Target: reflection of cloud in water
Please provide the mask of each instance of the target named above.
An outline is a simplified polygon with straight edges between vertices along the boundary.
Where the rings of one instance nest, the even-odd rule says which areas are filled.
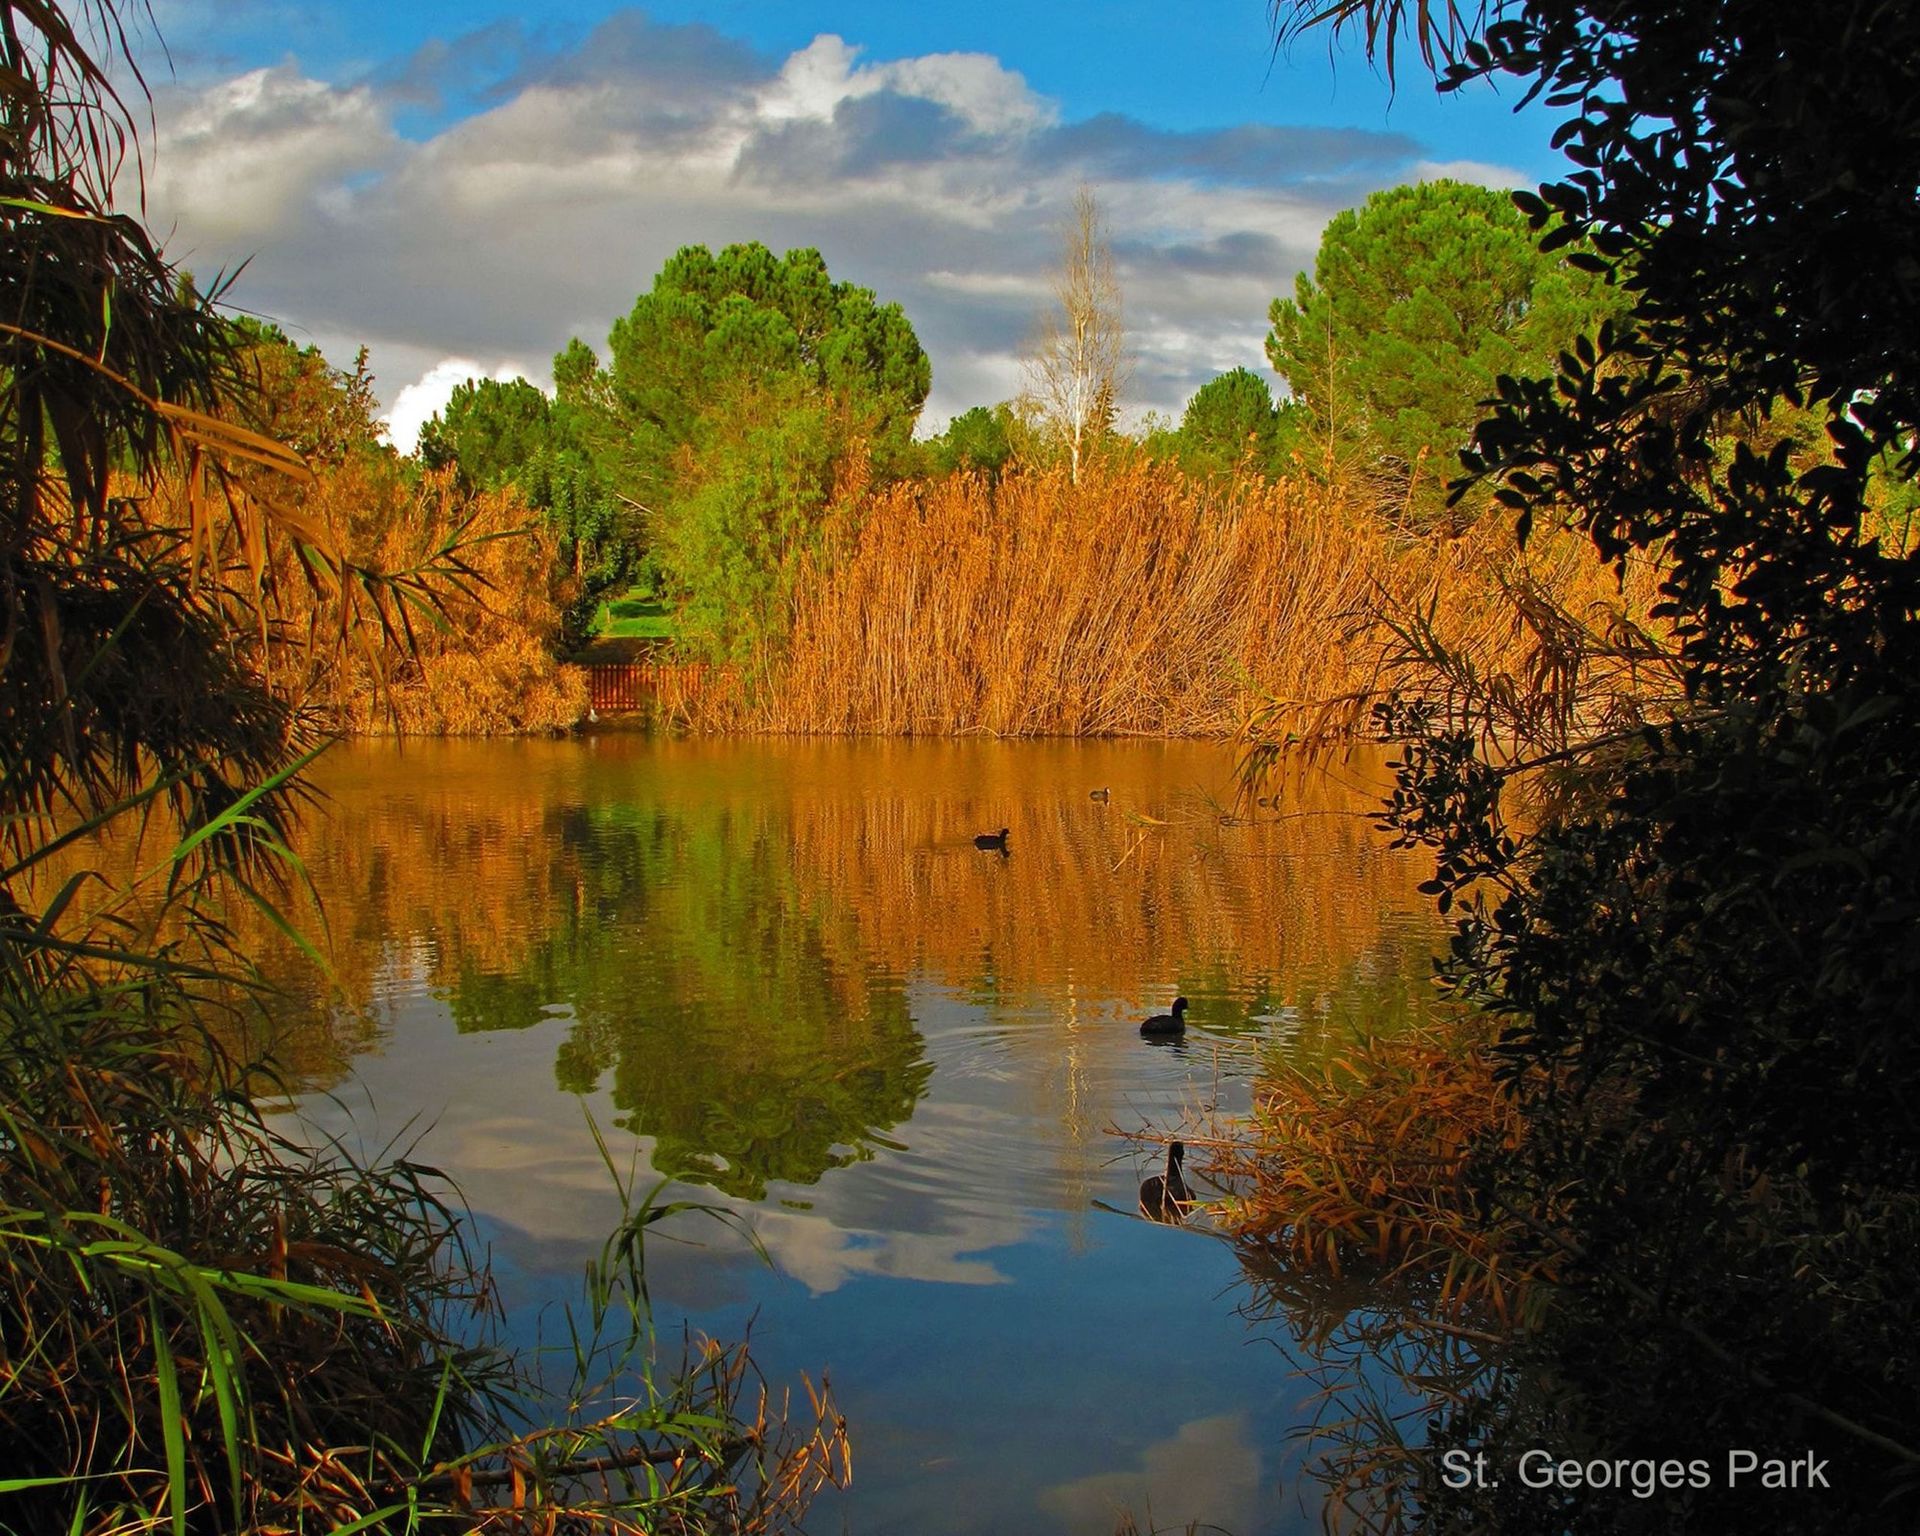
[[[957,1231],[932,1234],[845,1229],[821,1215],[761,1209],[754,1217],[754,1228],[780,1270],[796,1278],[816,1295],[834,1291],[854,1276],[871,1275],[928,1282],[977,1286],[1008,1283],[1008,1278],[988,1262],[964,1255],[1010,1244],[1020,1237],[1021,1223],[971,1220],[960,1223]]]
[[[1240,1532],[1257,1528],[1260,1503],[1260,1457],[1249,1440],[1246,1414],[1227,1414],[1189,1422],[1172,1438],[1147,1447],[1139,1470],[1102,1473],[1042,1490],[1037,1502],[1067,1536],[1110,1536],[1123,1510],[1131,1512],[1142,1528],[1183,1529],[1192,1521]]]
[[[383,1055],[362,1062],[362,1095],[306,1097],[302,1117],[309,1125],[371,1151],[394,1130],[381,1108],[418,1110],[419,1160],[458,1172],[460,1197],[488,1223],[491,1239],[521,1270],[571,1273],[598,1250],[619,1219],[618,1194],[578,1108],[534,1085],[549,1074],[555,1024],[479,1037],[455,1037],[439,1004],[416,997]],[[669,1196],[732,1209],[754,1228],[779,1268],[817,1296],[862,1275],[973,1286],[1005,1283],[993,1264],[966,1256],[1020,1242],[1033,1222],[1025,1210],[966,1200],[930,1207],[919,1184],[946,1185],[969,1166],[961,1128],[927,1126],[919,1158],[857,1164],[820,1185],[799,1190],[812,1208],[803,1212],[738,1200],[700,1186],[676,1185]],[[718,1270],[756,1263],[743,1241],[678,1217],[649,1246],[649,1274],[666,1294],[683,1288],[712,1301],[728,1285]],[[609,1143],[623,1175],[641,1195],[655,1183],[646,1140],[614,1135]],[[586,1105],[605,1131],[617,1116],[605,1094],[594,1094]],[[402,1085],[439,1082],[445,1097],[435,1103]],[[491,1058],[475,1071],[473,1052]]]

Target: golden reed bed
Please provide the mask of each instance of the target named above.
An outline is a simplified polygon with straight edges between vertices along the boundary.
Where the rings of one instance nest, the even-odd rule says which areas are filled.
[[[1505,515],[1488,514],[1457,538],[1412,534],[1383,519],[1358,491],[1306,480],[1200,479],[1134,458],[1095,466],[1074,486],[1063,472],[1016,472],[994,486],[970,474],[890,486],[848,513],[845,530],[797,568],[785,652],[749,702],[709,711],[707,724],[794,733],[1231,736],[1274,701],[1306,722],[1327,702],[1371,690],[1394,640],[1381,615],[1431,614],[1437,638],[1520,691],[1542,684],[1546,645],[1519,594],[1544,597],[1600,634],[1647,611],[1652,573],[1621,586],[1581,538],[1545,528],[1521,551]]]

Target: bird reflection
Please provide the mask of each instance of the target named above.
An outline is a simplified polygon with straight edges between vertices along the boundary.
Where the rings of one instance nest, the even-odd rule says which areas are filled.
[[[1139,1192],[1140,1212],[1152,1220],[1174,1224],[1183,1223],[1187,1209],[1193,1202],[1193,1195],[1183,1179],[1181,1169],[1185,1151],[1184,1144],[1176,1140],[1169,1145],[1165,1175],[1154,1175],[1141,1184]]]

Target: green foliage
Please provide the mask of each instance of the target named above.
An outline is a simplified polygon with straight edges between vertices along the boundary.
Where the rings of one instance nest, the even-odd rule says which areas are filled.
[[[1275,470],[1281,442],[1281,414],[1265,381],[1246,368],[1234,368],[1203,385],[1187,403],[1175,441],[1177,457],[1190,473],[1229,474],[1244,467],[1263,474]]]
[[[297,346],[278,326],[241,316],[231,322],[237,348],[236,365],[241,385],[239,399],[232,403],[249,426],[298,453],[311,466],[337,465],[353,454],[386,457],[390,451],[381,446],[374,382],[362,347],[351,370],[336,369],[315,346]]]
[[[428,468],[456,467],[469,485],[494,490],[514,479],[518,471],[546,448],[551,434],[551,408],[547,397],[526,379],[506,380],[476,379],[457,386],[444,412],[430,419],[421,430],[417,452]]]
[[[0,1520],[9,1530],[153,1530],[188,1519],[192,1530],[247,1530],[286,1516],[302,1471],[334,1496],[392,1502],[400,1490],[352,1487],[403,1448],[431,1460],[458,1454],[497,1410],[487,1406],[506,1386],[503,1357],[452,1340],[453,1317],[483,1299],[449,1213],[405,1162],[377,1172],[314,1158],[272,1133],[199,1026],[179,974],[163,963],[106,981],[72,956],[29,981],[12,969],[0,996],[0,1274],[12,1366],[0,1379]],[[341,1476],[312,1465],[316,1450],[350,1444],[375,1448]]]
[[[777,600],[791,559],[817,530],[836,486],[903,474],[913,463],[912,429],[931,382],[928,362],[899,306],[878,304],[870,290],[831,279],[817,250],[802,249],[777,257],[758,243],[726,247],[717,257],[704,247],[685,247],[666,263],[652,286],[612,328],[607,366],[595,370],[591,351],[576,340],[555,362],[561,405],[580,413],[577,434],[601,478],[650,511],[657,563],[687,610],[686,637],[710,655],[742,655],[778,632]]]
[[[587,893],[583,904],[560,903],[542,918],[543,935],[521,967],[505,975],[465,960],[448,988],[449,1008],[462,1031],[525,1027],[541,1018],[545,999],[572,998],[576,1016],[554,1066],[563,1090],[587,1094],[606,1081],[623,1128],[652,1140],[649,1162],[659,1173],[750,1200],[764,1199],[770,1181],[812,1185],[833,1168],[864,1160],[912,1115],[932,1070],[898,979],[845,962],[843,917],[820,909],[783,859],[765,858],[766,824],[718,805],[666,815],[622,805],[582,811],[550,853],[557,884]],[[668,1016],[653,1003],[659,994],[685,1000]],[[657,979],[636,989],[636,974]]]
[[[936,473],[975,472],[995,482],[1014,453],[1015,422],[1012,408],[1003,402],[992,407],[976,406],[954,417],[944,432],[926,444],[929,467]]]
[[[1500,375],[1537,372],[1549,366],[1557,352],[1616,306],[1596,277],[1536,248],[1523,216],[1505,194],[1444,180],[1376,192],[1363,207],[1336,215],[1323,235],[1313,277],[1297,277],[1295,298],[1273,301],[1267,355],[1306,414],[1301,437],[1325,449],[1321,461],[1380,480],[1383,503],[1407,507],[1418,523],[1429,523],[1443,515],[1445,485],[1458,474],[1458,457]]]
[[[1615,1456],[1723,1455],[1728,1445],[1807,1448],[1829,1461],[1829,1486],[1803,1499],[1753,1486],[1629,1499],[1610,1492],[1434,1492],[1425,1529],[1667,1531],[1698,1523],[1808,1532],[1911,1525],[1920,1500],[1920,1319],[1910,1274],[1920,1235],[1920,780],[1920,561],[1899,521],[1920,469],[1920,288],[1910,279],[1920,213],[1920,12],[1861,1],[1824,7],[1527,0],[1467,41],[1449,84],[1508,72],[1572,113],[1558,135],[1577,169],[1519,202],[1545,247],[1617,282],[1632,306],[1560,356],[1553,378],[1503,378],[1467,462],[1527,533],[1540,518],[1569,518],[1612,560],[1657,558],[1686,698],[1676,717],[1577,750],[1575,795],[1529,837],[1508,829],[1501,798],[1515,771],[1478,751],[1489,700],[1456,695],[1399,706],[1390,718],[1408,746],[1390,822],[1440,854],[1434,889],[1465,908],[1447,971],[1452,986],[1502,1019],[1502,1075],[1528,1120],[1520,1152],[1487,1162],[1490,1190],[1564,1263],[1562,1292],[1514,1380],[1549,1383],[1554,1431]],[[1451,1414],[1439,1438],[1515,1451],[1541,1442],[1538,1387]]]
[[[632,581],[644,552],[644,534],[637,511],[613,491],[601,473],[590,441],[592,380],[596,364],[592,351],[576,340],[554,360],[559,397],[553,402],[528,380],[471,380],[457,387],[446,409],[423,427],[418,452],[429,469],[453,465],[466,485],[487,491],[511,485],[539,512],[556,537],[556,558],[573,580],[561,640],[562,650],[576,648],[588,635],[593,614],[607,594]]]
[[[791,556],[810,545],[830,501],[839,464],[851,448],[827,402],[772,387],[749,390],[738,411],[717,413],[699,424],[671,519],[662,520],[657,555],[681,593],[679,629],[682,637],[709,658],[738,661],[761,655],[778,639]]]

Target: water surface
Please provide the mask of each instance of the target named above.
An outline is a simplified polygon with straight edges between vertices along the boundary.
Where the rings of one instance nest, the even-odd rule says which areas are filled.
[[[1317,1492],[1297,1486],[1290,1435],[1313,1410],[1278,1338],[1241,1318],[1240,1268],[1224,1242],[1131,1215],[1154,1156],[1114,1130],[1194,1127],[1209,1113],[1244,1111],[1263,1061],[1321,1051],[1355,1027],[1389,1028],[1420,1004],[1436,932],[1413,858],[1390,851],[1367,817],[1383,781],[1378,763],[1343,761],[1276,783],[1274,803],[1234,815],[1232,754],[1212,743],[692,741],[606,734],[575,741],[346,747],[323,762],[328,815],[307,837],[344,1003],[313,984],[283,1011],[277,1048],[309,1089],[299,1108],[318,1128],[377,1147],[398,1136],[454,1177],[485,1232],[516,1332],[550,1324],[619,1214],[587,1117],[640,1176],[745,1212],[775,1264],[711,1224],[675,1223],[689,1243],[652,1243],[648,1268],[658,1314],[730,1339],[747,1330],[771,1380],[826,1370],[854,1433],[854,1488],[818,1506],[812,1528],[863,1533],[1112,1532],[1120,1509],[1164,1526],[1200,1519],[1243,1533],[1319,1529]],[[1192,1001],[1184,1042],[1143,1042],[1136,1023],[1179,993]],[[1006,856],[974,847],[975,833],[1010,827]]]

